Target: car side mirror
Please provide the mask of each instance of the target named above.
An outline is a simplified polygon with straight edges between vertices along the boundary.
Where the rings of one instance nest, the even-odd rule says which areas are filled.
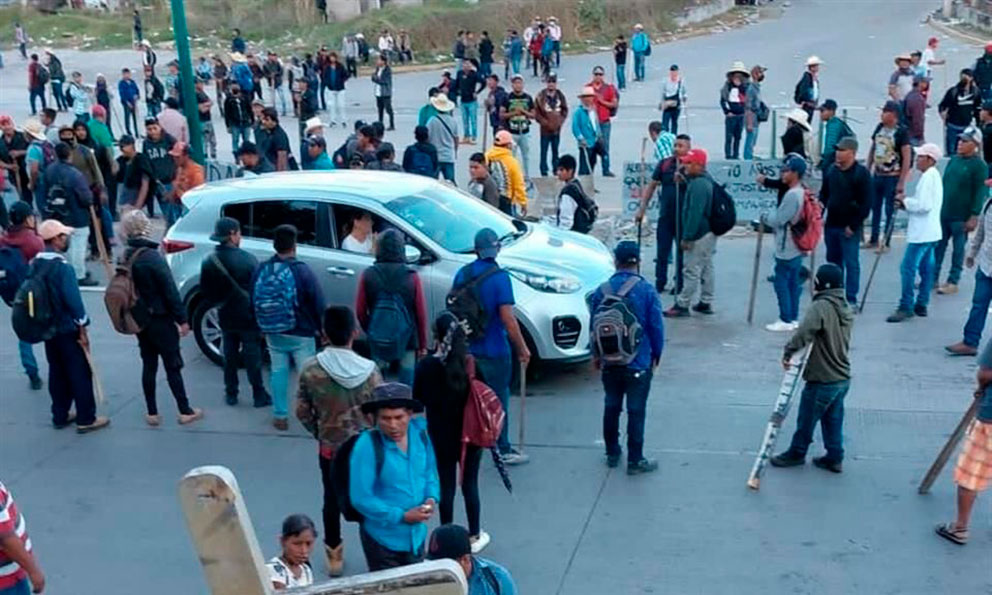
[[[420,263],[423,256],[422,252],[417,246],[406,244],[405,247],[405,259],[407,264],[416,264]]]

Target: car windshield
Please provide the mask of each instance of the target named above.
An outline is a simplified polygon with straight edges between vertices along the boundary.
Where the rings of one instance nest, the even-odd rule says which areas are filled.
[[[488,205],[468,195],[451,188],[434,186],[414,194],[398,197],[386,203],[385,207],[419,230],[448,251],[458,253],[470,253],[474,251],[474,239],[477,232],[487,226],[506,242],[521,233],[510,218]]]

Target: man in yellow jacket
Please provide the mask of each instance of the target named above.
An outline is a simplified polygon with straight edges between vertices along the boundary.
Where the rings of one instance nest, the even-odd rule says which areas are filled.
[[[527,214],[528,201],[523,171],[518,160],[514,155],[512,134],[505,130],[501,130],[494,135],[494,146],[484,154],[500,193],[500,209],[506,213],[515,216],[522,216]]]

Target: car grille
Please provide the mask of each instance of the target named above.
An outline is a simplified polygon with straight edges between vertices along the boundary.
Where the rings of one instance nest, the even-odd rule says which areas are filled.
[[[581,330],[581,324],[578,319],[572,316],[555,317],[552,322],[554,343],[559,347],[566,349],[575,347],[578,341]]]

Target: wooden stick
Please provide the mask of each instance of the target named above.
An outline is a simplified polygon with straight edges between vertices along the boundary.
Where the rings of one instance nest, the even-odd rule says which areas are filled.
[[[80,343],[88,364],[91,370],[92,379],[96,403],[100,405],[104,404],[106,401],[105,395],[99,373],[90,351],[89,347]]]
[[[812,296],[815,292],[816,256],[816,252],[815,247],[810,253],[809,279],[808,279],[810,295]]]
[[[858,314],[862,313],[864,309],[867,297],[879,264],[883,254],[888,250],[894,228],[895,213],[892,215],[886,223],[886,228],[882,244],[877,248],[875,258],[863,292],[858,305]]]
[[[482,151],[484,152],[487,150],[488,140],[489,119],[488,108],[485,110],[484,119],[483,129],[482,146]]]
[[[525,423],[526,411],[525,407],[526,399],[526,365],[521,361],[519,365],[520,383],[520,417],[518,429],[518,434],[517,447],[518,451],[523,452],[523,447],[525,436]]]
[[[973,419],[976,417],[979,406],[981,402],[981,398],[975,398],[969,407],[924,477],[918,489],[919,494],[927,494],[935,481],[940,474],[950,456],[954,451],[966,432]]]
[[[104,266],[107,277],[106,281],[108,284],[113,277],[114,272],[110,262],[106,246],[103,240],[102,225],[95,212],[95,208],[91,205],[89,209],[90,214],[96,236],[96,242],[100,258]]]
[[[754,264],[751,282],[748,308],[747,321],[749,325],[753,325],[753,317],[756,298],[756,290],[759,278],[762,247],[764,231],[764,223],[759,219],[757,242],[755,253]]]

